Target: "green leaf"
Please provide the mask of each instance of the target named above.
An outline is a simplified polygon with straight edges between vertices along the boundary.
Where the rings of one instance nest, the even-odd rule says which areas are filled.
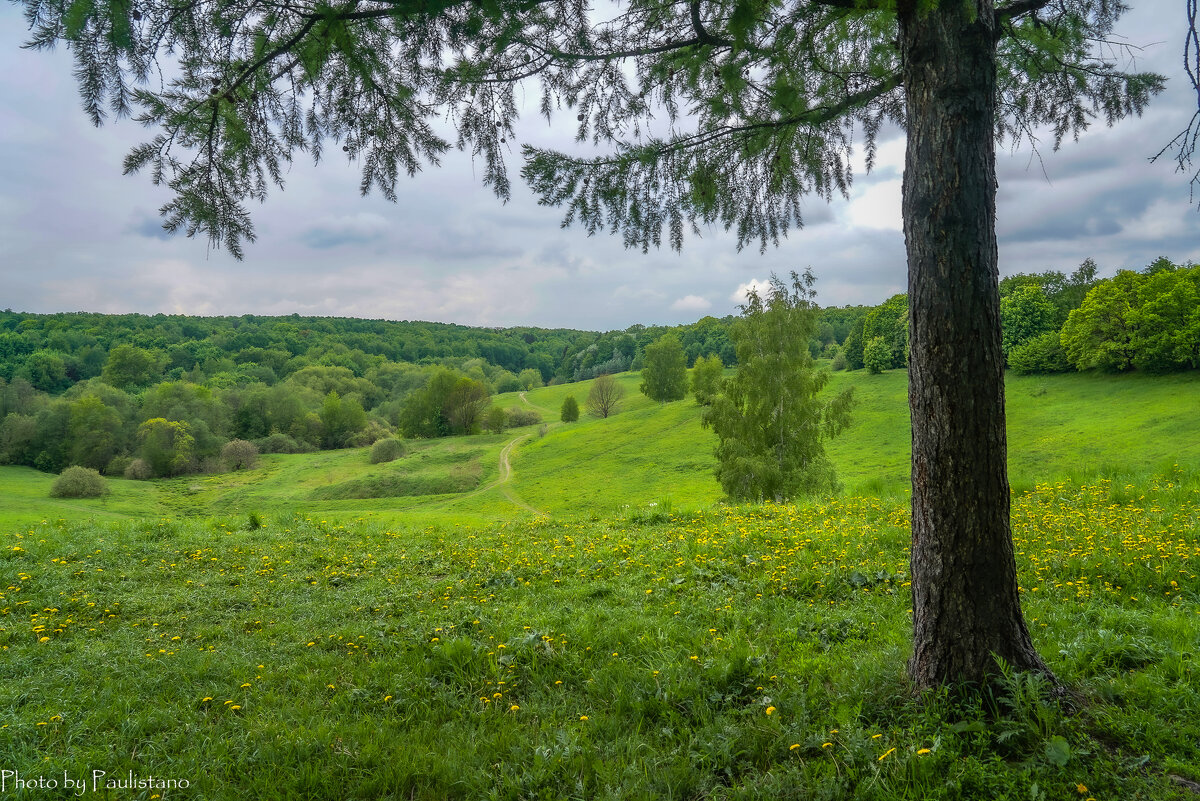
[[[1046,742],[1045,749],[1045,753],[1048,760],[1056,766],[1061,767],[1065,766],[1070,759],[1071,755],[1071,749],[1069,744],[1063,736],[1056,735]]]
[[[64,38],[68,40],[76,40],[85,28],[94,10],[93,0],[73,0],[63,17],[65,31]]]

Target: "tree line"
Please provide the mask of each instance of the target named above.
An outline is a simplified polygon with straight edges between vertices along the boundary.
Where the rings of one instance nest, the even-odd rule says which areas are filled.
[[[638,326],[611,333],[525,327],[498,329],[435,323],[300,317],[193,317],[172,315],[30,314],[0,311],[0,464],[22,464],[57,473],[70,464],[136,478],[215,470],[240,460],[221,459],[228,442],[245,442],[261,452],[294,452],[367,445],[389,436],[435,437],[530,424],[541,419],[527,408],[491,409],[491,396],[565,381],[619,358],[627,365],[640,363],[644,346],[671,329],[697,357],[723,350],[729,321],[710,318],[677,328]]]
[[[1097,278],[1098,267],[1090,257],[1069,274],[1055,270],[1011,275],[999,281],[1002,348],[1006,366],[1018,374],[1067,372],[1096,369],[1113,372],[1139,370],[1156,374],[1200,368],[1200,264],[1176,264],[1163,256],[1139,271],[1123,269],[1111,278]],[[907,366],[909,357],[908,296],[900,293],[876,307],[845,309],[853,318],[843,344],[825,344],[822,353],[833,358],[833,369],[867,369],[872,372]]]

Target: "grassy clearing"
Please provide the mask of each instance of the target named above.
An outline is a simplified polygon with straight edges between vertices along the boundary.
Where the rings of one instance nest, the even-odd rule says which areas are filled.
[[[1184,780],[1200,781],[1200,683],[1194,656],[1200,637],[1200,483],[1181,473],[1176,479],[1138,483],[1042,484],[1015,500],[1014,521],[1024,600],[1037,646],[1082,699],[1068,709],[1045,700],[1027,677],[1013,677],[1005,694],[961,701],[909,698],[902,673],[908,647],[907,514],[903,504],[848,497],[806,506],[754,507],[486,526],[398,529],[371,522],[295,515],[144,520],[105,524],[41,523],[8,533],[0,558],[8,583],[0,595],[0,641],[7,672],[0,694],[0,754],[24,776],[89,776],[91,770],[189,780],[191,788],[165,798],[801,798],[858,799],[943,798],[1179,798]]]
[[[371,466],[366,449],[265,457],[257,470],[147,482],[109,479],[113,494],[101,500],[54,500],[47,498],[53,478],[25,468],[0,467],[0,526],[23,525],[48,520],[110,519],[124,517],[303,512],[364,518],[407,525],[435,525],[446,519],[472,524],[510,520],[531,514],[529,507],[559,518],[652,514],[662,508],[706,509],[719,502],[722,495],[713,474],[713,434],[700,426],[700,407],[691,399],[665,404],[654,403],[638,392],[639,375],[628,373],[617,377],[627,392],[619,414],[602,420],[585,415],[571,425],[556,421],[565,395],[586,399],[590,381],[497,396],[499,406],[532,406],[543,413],[547,435],[538,437],[539,425],[492,435],[409,442],[407,455],[396,462]],[[1200,467],[1200,373],[1164,377],[1075,375],[1008,378],[1010,479],[1016,492],[1027,492],[1039,481],[1066,479],[1081,483],[1100,478],[1118,481],[1170,475],[1173,470]],[[898,370],[872,376],[863,371],[833,374],[832,390],[853,384],[859,401],[852,427],[827,446],[848,496],[900,498],[907,494],[910,438],[905,373]],[[497,487],[501,449],[516,437],[525,437],[511,453],[512,480]]]

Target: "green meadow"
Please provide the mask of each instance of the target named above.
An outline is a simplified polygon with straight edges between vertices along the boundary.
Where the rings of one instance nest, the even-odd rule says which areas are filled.
[[[1051,695],[1041,678],[1009,673],[998,689],[978,695],[913,697],[903,675],[909,642],[906,382],[903,371],[834,373],[833,389],[852,383],[859,401],[853,426],[828,446],[845,489],[837,496],[784,506],[726,506],[712,473],[712,440],[692,399],[659,405],[639,395],[637,375],[619,376],[627,394],[617,416],[558,423],[563,397],[587,398],[586,382],[497,397],[499,406],[533,405],[545,422],[501,434],[407,442],[403,458],[372,466],[364,449],[265,457],[253,471],[152,481],[108,480],[111,494],[95,501],[50,499],[51,477],[26,468],[0,467],[0,635],[5,679],[0,688],[0,770],[10,771],[0,798],[67,798],[62,778],[136,781],[107,789],[107,798],[738,799],[1195,799],[1200,786],[1200,375],[1009,377],[1007,388],[1013,524],[1024,607],[1036,644],[1069,692]]]

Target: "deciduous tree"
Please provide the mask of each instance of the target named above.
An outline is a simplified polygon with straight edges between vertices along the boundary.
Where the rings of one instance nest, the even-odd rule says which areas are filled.
[[[574,422],[578,420],[579,416],[579,408],[578,403],[574,395],[568,395],[564,400],[561,407],[560,419],[564,422]]]
[[[691,380],[691,388],[693,395],[698,403],[705,406],[710,405],[719,391],[724,366],[719,356],[715,355],[697,358],[693,366]]]
[[[661,402],[679,400],[685,397],[688,385],[686,356],[678,337],[673,333],[667,333],[644,349],[641,390],[650,399]]]
[[[731,334],[737,348],[738,370],[702,415],[704,425],[713,429],[718,438],[716,475],[728,497],[738,500],[772,500],[777,503],[802,496],[831,491],[837,486],[834,468],[825,455],[823,440],[840,432],[849,422],[852,388],[827,401],[818,397],[828,380],[828,373],[816,369],[807,344],[816,326],[815,309],[811,302],[811,272],[802,277],[793,272],[791,288],[773,275],[764,298],[752,289]]]
[[[589,414],[601,418],[606,418],[616,413],[619,407],[620,402],[624,395],[624,389],[611,375],[604,374],[597,376],[593,381],[585,405]]]

